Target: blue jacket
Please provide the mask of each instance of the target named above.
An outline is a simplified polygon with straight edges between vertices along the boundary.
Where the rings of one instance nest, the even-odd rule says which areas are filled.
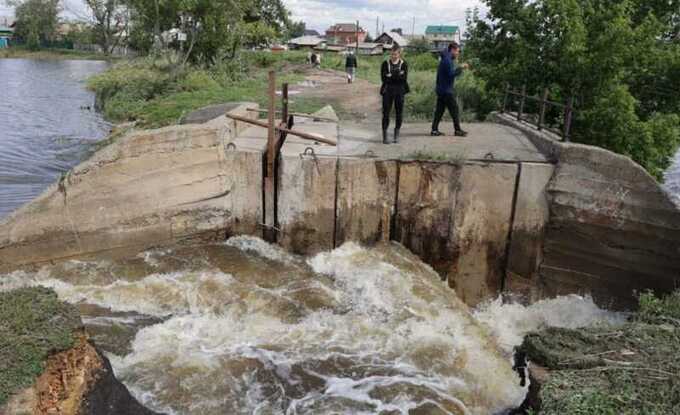
[[[436,86],[436,91],[437,95],[444,95],[453,94],[455,78],[462,74],[463,70],[461,67],[456,67],[449,51],[445,50],[440,53],[441,57],[438,68]]]

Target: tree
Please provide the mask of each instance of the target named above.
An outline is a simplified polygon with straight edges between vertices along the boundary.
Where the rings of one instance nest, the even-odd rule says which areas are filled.
[[[291,39],[303,36],[306,30],[306,23],[303,21],[296,22],[291,22],[288,27],[286,31],[286,38]]]
[[[110,55],[120,43],[122,37],[127,35],[129,20],[127,16],[127,10],[121,2],[117,0],[85,0],[86,5],[88,6],[92,14],[93,26],[93,33],[95,42],[101,47],[103,52]]]
[[[34,49],[39,48],[42,42],[51,40],[55,37],[58,21],[58,15],[61,10],[59,0],[27,0],[20,3],[9,3],[15,6],[16,25],[15,32],[18,37],[26,42],[29,48]]]
[[[413,38],[409,43],[409,47],[417,54],[429,52],[432,48],[431,43],[424,37]]]
[[[233,58],[242,45],[269,43],[275,38],[283,35],[291,24],[288,12],[280,0],[127,0],[132,21],[132,40],[135,45],[143,50],[150,50],[154,48],[165,50],[171,49],[176,53],[175,64],[182,65],[190,61],[197,63],[211,63],[224,58]],[[167,39],[161,35],[172,30],[176,31],[177,37]]]
[[[565,100],[569,95],[576,98],[577,110],[572,131],[574,141],[597,145],[631,157],[659,179],[680,144],[680,126],[677,115],[680,105],[680,59],[678,42],[672,41],[674,29],[674,12],[665,6],[673,2],[677,14],[678,1],[606,0],[485,0],[488,10],[487,19],[481,19],[473,12],[468,13],[468,29],[465,59],[472,61],[476,74],[484,79],[489,90],[501,91],[506,83],[516,86],[526,85],[529,92],[537,92],[548,86],[554,99]]]

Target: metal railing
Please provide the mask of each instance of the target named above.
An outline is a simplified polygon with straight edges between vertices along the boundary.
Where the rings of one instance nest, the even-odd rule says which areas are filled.
[[[563,141],[570,141],[571,125],[573,120],[574,108],[574,99],[571,95],[565,104],[549,100],[549,88],[544,88],[542,97],[527,95],[525,84],[520,91],[512,90],[508,84],[504,95],[501,113],[507,113],[516,117],[518,121],[524,121],[536,126],[539,131],[544,130],[549,131],[562,137]],[[549,107],[556,108],[563,111],[563,124],[561,129],[557,129],[546,123],[546,114]],[[527,117],[525,112],[527,101],[537,102],[539,105],[538,118]],[[508,106],[510,98],[517,104],[517,111],[509,111]]]

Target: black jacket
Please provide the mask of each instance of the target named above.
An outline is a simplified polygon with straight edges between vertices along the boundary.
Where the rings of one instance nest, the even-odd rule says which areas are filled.
[[[398,64],[392,64],[389,59],[384,61],[381,68],[381,80],[382,78],[381,94],[388,92],[395,94],[406,94],[410,92],[410,89],[408,83],[408,64],[403,60]]]
[[[348,55],[346,59],[346,62],[345,67],[348,68],[356,68],[357,66],[357,60],[356,56],[352,55]]]

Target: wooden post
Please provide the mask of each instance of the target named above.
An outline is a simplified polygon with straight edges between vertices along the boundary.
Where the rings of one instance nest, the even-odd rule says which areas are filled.
[[[263,238],[267,241],[272,243],[277,241],[277,236],[275,228],[276,224],[276,208],[275,199],[276,188],[275,184],[276,176],[275,165],[277,153],[276,147],[275,111],[276,87],[276,79],[274,71],[270,71],[268,79],[269,80],[268,91],[269,102],[267,148],[266,153],[266,162],[264,184],[264,225]]]
[[[569,143],[570,139],[571,125],[572,122],[574,98],[573,95],[568,98],[566,107],[565,108],[564,125],[563,140]]]
[[[523,120],[522,119],[526,97],[526,85],[523,85],[522,88],[520,100],[520,105],[518,110],[517,119],[519,121]]]
[[[542,130],[544,122],[545,122],[545,118],[547,103],[549,95],[549,89],[546,87],[544,90],[540,108],[540,115],[538,123],[538,131]]]

